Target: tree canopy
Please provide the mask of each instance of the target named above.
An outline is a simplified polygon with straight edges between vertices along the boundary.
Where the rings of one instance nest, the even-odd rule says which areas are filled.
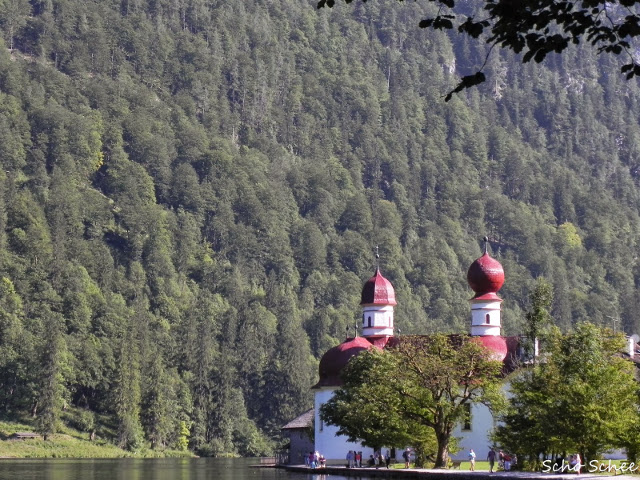
[[[361,354],[349,363],[344,374],[345,383],[321,409],[321,416],[325,422],[339,426],[339,433],[345,434],[353,441],[360,439],[372,446],[415,446],[417,454],[416,464],[422,465],[425,455],[434,456],[436,468],[446,467],[454,428],[463,421],[471,404],[483,403],[498,411],[502,406],[504,399],[500,390],[501,380],[501,362],[492,359],[491,353],[482,345],[468,337],[448,336],[437,334],[431,337],[415,336],[400,336],[397,344],[382,352],[375,351]]]
[[[418,23],[421,28],[431,28],[435,30],[456,30],[475,39],[480,38],[492,47],[497,46],[510,50],[517,54],[522,53],[522,62],[534,61],[540,63],[552,52],[561,53],[572,44],[589,43],[600,53],[626,54],[627,62],[620,67],[628,80],[640,74],[640,67],[635,50],[637,43],[635,39],[640,33],[640,13],[637,0],[606,1],[602,0],[573,1],[569,0],[489,0],[478,2],[479,8],[472,2],[451,0],[427,0],[436,8]],[[464,76],[456,87],[446,97],[447,102],[452,98],[452,94],[486,81],[483,71],[486,60],[479,71],[472,75]],[[335,6],[335,0],[318,0],[317,8]],[[354,0],[344,0],[348,4]]]
[[[541,361],[532,368],[524,368],[511,380],[508,412],[500,418],[502,423],[496,429],[495,439],[501,445],[526,457],[535,464],[544,456],[578,452],[584,461],[589,461],[607,450],[624,447],[632,428],[636,428],[638,415],[638,386],[635,377],[635,366],[628,358],[624,358],[619,354],[625,347],[625,337],[608,330],[587,323],[578,325],[574,333],[562,335],[556,330],[548,336],[541,352]]]
[[[536,281],[535,286],[529,297],[530,303],[530,307],[525,314],[525,318],[526,322],[524,330],[524,348],[534,364],[537,362],[536,342],[546,339],[553,324],[550,311],[553,301],[553,292],[551,284],[543,277],[539,277]]]
[[[554,291],[551,316],[564,333],[586,320],[630,333],[640,331],[640,188],[639,87],[617,75],[614,58],[571,43],[562,55],[551,53],[535,70],[495,48],[485,67],[492,80],[443,102],[441,97],[488,55],[489,45],[441,30],[415,28],[416,19],[435,15],[435,4],[427,2],[372,2],[315,11],[313,1],[158,1],[11,0],[0,2],[0,304],[0,408],[8,418],[33,418],[34,427],[49,433],[63,423],[130,448],[188,448],[203,455],[267,453],[281,443],[279,427],[310,407],[320,355],[343,340],[345,331],[360,314],[360,288],[374,270],[374,246],[380,245],[380,267],[397,291],[396,326],[405,334],[469,332],[469,290],[464,273],[481,252],[478,239],[487,234],[507,276],[501,291],[504,335],[522,334],[536,277],[545,276]]]
[[[436,453],[437,446],[433,429],[419,422],[409,420],[403,408],[402,397],[403,386],[399,382],[400,357],[391,353],[373,349],[362,353],[351,359],[342,375],[343,385],[336,391],[331,399],[321,407],[321,416],[325,422],[339,427],[338,433],[347,436],[349,441],[362,443],[373,448],[381,448],[385,446],[415,446],[418,452],[432,455]]]

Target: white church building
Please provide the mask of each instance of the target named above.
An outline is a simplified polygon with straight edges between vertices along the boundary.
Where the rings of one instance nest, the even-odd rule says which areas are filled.
[[[346,437],[337,434],[338,427],[325,424],[319,416],[320,407],[329,400],[341,385],[340,373],[353,356],[374,346],[384,349],[394,336],[394,320],[395,292],[391,282],[381,274],[380,269],[376,268],[375,274],[364,284],[361,297],[362,317],[362,336],[356,336],[327,351],[322,357],[319,366],[319,381],[312,387],[315,393],[313,416],[315,450],[321,453],[329,460],[344,460],[349,450],[362,451],[363,462],[373,454],[373,449],[347,441]],[[505,374],[515,369],[519,346],[519,337],[501,337],[501,300],[497,293],[504,283],[504,272],[500,263],[489,255],[486,244],[484,254],[471,264],[466,278],[475,295],[470,300],[471,312],[470,335],[478,338],[494,354],[495,358],[503,362]],[[453,435],[459,439],[460,453],[451,455],[454,460],[464,460],[470,448],[474,449],[479,460],[486,458],[491,445],[489,436],[494,426],[493,416],[485,405],[472,404],[468,422],[457,427]],[[290,458],[291,463],[298,463],[296,458]]]

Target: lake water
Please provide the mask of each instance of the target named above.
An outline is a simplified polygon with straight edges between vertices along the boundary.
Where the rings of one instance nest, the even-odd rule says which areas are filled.
[[[199,458],[197,459],[29,459],[0,459],[0,480],[214,480],[328,480],[329,475],[320,475],[293,473],[281,469],[267,468],[251,468],[258,463],[259,459],[229,459]],[[347,480],[346,477],[331,475],[331,480]]]

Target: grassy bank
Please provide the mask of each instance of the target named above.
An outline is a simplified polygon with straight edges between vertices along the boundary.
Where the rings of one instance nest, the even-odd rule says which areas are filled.
[[[24,440],[12,440],[11,436],[18,432],[34,432],[34,427],[27,422],[18,422],[0,421],[0,457],[9,458],[87,458],[162,457],[193,456],[191,452],[186,451],[141,449],[135,452],[124,450],[119,448],[105,439],[99,438],[93,441],[89,440],[89,435],[66,426],[61,427],[61,431],[45,440],[41,438]]]

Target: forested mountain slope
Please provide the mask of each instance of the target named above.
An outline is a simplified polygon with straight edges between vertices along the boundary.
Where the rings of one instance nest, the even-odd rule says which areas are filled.
[[[506,273],[503,322],[505,335],[521,333],[528,295],[536,277],[543,275],[554,285],[554,321],[566,330],[583,320],[639,331],[638,259],[640,144],[638,84],[624,81],[616,60],[581,48],[532,66],[495,50],[488,59],[488,83],[443,101],[460,76],[477,70],[485,59],[486,47],[463,38],[418,29],[417,20],[429,5],[407,2],[372,2],[316,11],[314,0],[6,0],[0,4],[0,162],[0,405],[6,417],[33,413],[42,432],[51,432],[59,419],[79,410],[77,423],[132,449],[147,441],[154,447],[188,445],[199,453],[235,452],[246,455],[266,452],[284,423],[310,406],[318,356],[341,340],[358,319],[360,286],[374,272],[374,246],[380,246],[382,272],[395,284],[398,301],[396,324],[403,332],[468,331],[470,291],[465,278],[468,266],[480,253],[480,240],[486,233]]]

